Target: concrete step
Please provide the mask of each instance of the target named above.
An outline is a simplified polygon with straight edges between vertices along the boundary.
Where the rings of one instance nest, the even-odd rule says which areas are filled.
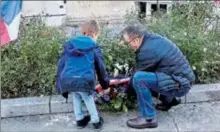
[[[71,94],[67,103],[65,99],[59,95],[52,95],[54,96],[40,97],[32,97],[24,98],[6,99],[2,99],[1,102],[1,116],[2,118],[9,117],[23,116],[34,115],[42,114],[61,113],[72,112],[73,110],[73,106]],[[182,97],[182,103],[191,103],[202,102],[215,101],[219,101],[220,99],[220,83],[218,84],[212,84],[198,85],[194,85],[190,91],[186,96],[187,97]],[[84,110],[86,111],[85,107]]]

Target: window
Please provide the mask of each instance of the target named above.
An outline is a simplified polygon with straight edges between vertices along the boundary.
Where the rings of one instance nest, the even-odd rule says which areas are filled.
[[[160,4],[160,10],[168,11],[167,10],[167,4]]]
[[[155,13],[157,10],[157,4],[151,4],[151,14]]]
[[[137,5],[139,10],[138,15],[140,19],[144,18],[148,15],[154,14],[154,13],[158,11],[157,7],[157,3],[156,2],[154,3],[147,1],[143,1],[145,2],[137,2]],[[159,10],[165,13],[167,13],[169,5],[169,3],[159,2]]]
[[[159,4],[160,11],[162,11],[166,13],[167,11],[167,4]],[[157,10],[158,12],[157,5],[157,4],[151,4],[151,14],[154,14]]]
[[[139,18],[143,18],[146,17],[146,2],[138,2],[139,6]]]

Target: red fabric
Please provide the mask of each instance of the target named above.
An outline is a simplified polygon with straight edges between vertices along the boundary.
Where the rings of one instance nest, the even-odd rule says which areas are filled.
[[[128,84],[130,79],[131,78],[126,78],[124,79],[116,79],[110,80],[110,85],[114,85],[123,84]],[[103,90],[100,84],[96,85],[96,89],[98,93],[99,91],[99,94],[102,90],[103,92]]]
[[[10,41],[10,39],[7,28],[3,20],[1,18],[0,28],[1,26],[1,43],[0,47],[4,46],[6,44]]]

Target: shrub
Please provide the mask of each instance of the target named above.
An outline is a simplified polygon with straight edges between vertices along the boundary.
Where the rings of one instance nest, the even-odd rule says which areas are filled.
[[[60,51],[61,45],[65,39],[63,32],[57,28],[53,27],[48,27],[44,24],[40,18],[36,17],[36,18],[31,19],[29,23],[24,20],[21,24],[19,38],[17,41],[10,44],[1,49],[1,88],[2,92],[1,94],[2,98],[10,98],[19,97],[36,96],[47,95],[51,94],[52,90],[54,86],[54,78],[56,69],[56,65],[57,61]]]
[[[123,45],[120,45],[120,36],[112,37],[114,38],[109,38],[109,34],[110,30],[106,29],[104,29],[101,34],[97,42],[101,47],[103,50],[103,54],[105,61],[107,70],[111,77],[119,74],[123,74],[130,75],[132,72],[132,68],[134,67],[135,61],[135,55],[133,50],[127,46]]]

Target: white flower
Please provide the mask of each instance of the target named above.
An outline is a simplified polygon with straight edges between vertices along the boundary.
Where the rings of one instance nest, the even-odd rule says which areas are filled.
[[[196,67],[194,65],[192,68],[194,69],[192,70],[196,70]]]
[[[184,35],[187,36],[187,32],[184,32]]]
[[[114,65],[120,70],[122,70],[123,66],[124,65],[120,65],[117,63]]]
[[[204,61],[204,63],[209,63],[209,61]]]
[[[124,66],[126,73],[128,73],[129,69],[129,65],[126,63]]]
[[[207,70],[204,68],[202,68],[203,73],[205,71]]]
[[[126,63],[125,65],[124,63],[124,67],[127,68],[130,66]]]
[[[112,76],[118,76],[119,74],[119,70],[115,68],[114,71],[114,75]]]
[[[207,50],[207,48],[204,48],[203,51],[206,52]]]
[[[172,36],[172,38],[175,38],[175,36]]]

